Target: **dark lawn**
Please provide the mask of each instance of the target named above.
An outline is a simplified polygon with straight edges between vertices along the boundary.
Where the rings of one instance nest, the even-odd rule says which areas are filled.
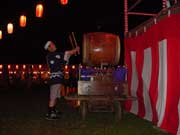
[[[124,114],[123,119],[119,122],[115,121],[113,113],[89,113],[88,118],[84,121],[82,121],[79,113],[78,112],[78,108],[74,108],[71,103],[64,100],[59,101],[58,108],[63,108],[64,112],[60,120],[55,121],[51,121],[45,120],[45,114],[47,110],[48,96],[48,87],[45,85],[35,85],[30,89],[24,89],[24,86],[15,87],[15,86],[9,89],[0,88],[0,135],[168,135],[168,134],[157,129],[153,127],[152,123],[144,120],[140,119],[132,114],[126,113]]]

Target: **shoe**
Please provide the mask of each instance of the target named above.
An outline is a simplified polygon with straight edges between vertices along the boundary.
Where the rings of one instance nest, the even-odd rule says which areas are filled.
[[[55,110],[55,112],[57,116],[61,116],[62,114],[62,112],[57,110]],[[49,117],[50,114],[48,113],[47,112],[46,117]]]
[[[62,114],[62,112],[58,110],[55,110],[55,112],[57,116],[61,116]]]
[[[55,113],[53,112],[49,114],[46,114],[46,119],[49,120],[55,120],[59,119],[59,116]]]

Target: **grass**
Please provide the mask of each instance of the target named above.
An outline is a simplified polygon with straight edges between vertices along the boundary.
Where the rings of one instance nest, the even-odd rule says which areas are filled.
[[[155,128],[153,128],[153,124],[149,121],[143,120],[130,113],[125,113],[122,120],[118,123],[114,118],[114,114],[109,112],[107,113],[89,113],[87,119],[83,121],[80,116],[78,109],[73,107],[70,102],[63,102],[58,104],[58,108],[63,108],[64,113],[60,119],[55,121],[49,121],[45,120],[45,114],[47,109],[48,97],[48,87],[44,85],[38,85],[31,87],[33,88],[28,90],[24,88],[13,88],[4,90],[2,87],[0,90],[0,135],[171,135]]]

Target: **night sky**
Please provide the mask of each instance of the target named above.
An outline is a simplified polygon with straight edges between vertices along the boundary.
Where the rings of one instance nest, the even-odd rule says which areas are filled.
[[[60,4],[58,0],[40,0],[42,1],[34,0],[6,0],[0,2],[0,28],[3,32],[3,38],[0,42],[0,63],[23,63],[27,64],[46,63],[45,57],[47,52],[43,48],[47,40],[53,40],[57,45],[58,49],[64,50],[72,49],[68,39],[68,36],[71,31],[75,31],[76,40],[80,47],[82,46],[82,38],[84,33],[100,31],[112,33],[119,35],[123,45],[124,22],[123,9],[123,0],[69,0],[68,5],[64,6]],[[161,8],[161,0],[142,0],[142,3],[138,5],[134,11],[143,11],[151,13],[157,13]],[[140,23],[150,18],[149,17],[145,17],[129,16],[129,27],[130,29],[136,26]],[[35,17],[35,5],[40,2],[44,5],[44,14],[42,18]],[[24,13],[27,17],[27,25],[24,29],[19,26],[19,16]],[[11,21],[14,25],[14,33],[10,35],[6,33],[6,25]],[[134,0],[129,0],[129,6],[131,6]],[[71,59],[75,59],[81,60],[81,57],[75,57]]]

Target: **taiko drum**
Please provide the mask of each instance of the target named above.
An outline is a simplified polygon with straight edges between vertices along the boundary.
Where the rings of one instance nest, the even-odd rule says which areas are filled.
[[[83,64],[85,64],[89,66],[98,66],[103,64],[116,65],[119,63],[120,57],[120,40],[119,36],[116,35],[111,33],[101,32],[94,32],[90,33],[87,33],[83,35]]]

